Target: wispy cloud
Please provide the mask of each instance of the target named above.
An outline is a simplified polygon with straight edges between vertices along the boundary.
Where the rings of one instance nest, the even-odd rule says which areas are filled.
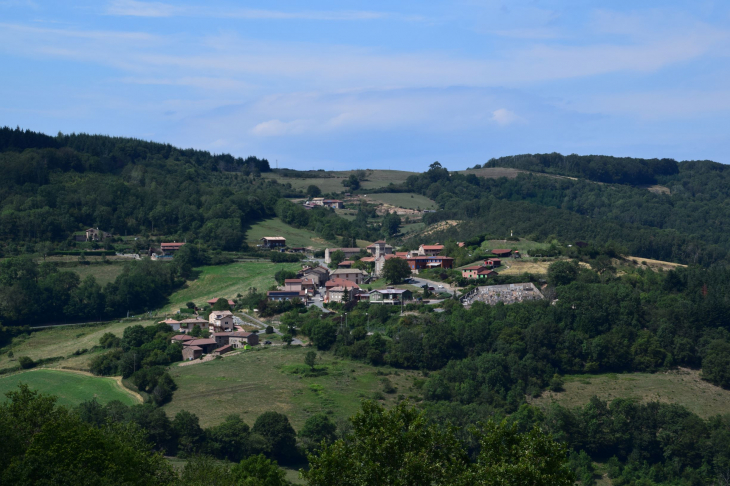
[[[142,17],[164,17],[185,16],[254,20],[311,20],[334,21],[374,20],[393,16],[384,12],[362,11],[284,11],[238,8],[223,9],[209,6],[201,7],[186,5],[177,5],[160,2],[144,2],[136,0],[113,0],[107,6],[105,13],[108,15]]]
[[[504,108],[500,108],[492,112],[492,120],[502,126],[506,126],[512,124],[516,122],[524,121],[524,119],[512,111],[508,110]]]

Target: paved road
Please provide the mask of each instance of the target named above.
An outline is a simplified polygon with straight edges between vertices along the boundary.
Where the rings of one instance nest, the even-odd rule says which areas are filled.
[[[410,284],[420,287],[427,284],[432,287],[436,289],[434,292],[445,292],[453,295],[458,291],[450,285],[442,282],[438,282],[424,279],[417,276],[412,276]],[[443,284],[443,289],[438,287]]]
[[[260,334],[264,336],[264,341],[266,336],[264,332],[267,326],[271,325],[273,329],[275,334],[282,335],[284,334],[277,328],[270,324],[265,323],[252,316],[249,314],[245,314],[249,321],[246,322],[239,318],[234,315],[234,324],[241,325],[245,323],[257,325],[262,329]],[[294,345],[303,345],[304,343],[300,340],[296,338],[293,338],[291,344]]]

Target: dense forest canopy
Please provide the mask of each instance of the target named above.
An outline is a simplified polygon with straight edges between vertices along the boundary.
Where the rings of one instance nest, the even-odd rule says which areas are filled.
[[[478,177],[474,174],[453,173],[436,163],[425,173],[409,177],[404,184],[387,186],[383,191],[419,193],[436,200],[441,210],[424,216],[424,221],[430,224],[445,220],[467,221],[462,225],[433,236],[443,241],[449,237],[465,240],[485,231],[500,235],[511,229],[517,235],[539,241],[555,238],[567,243],[582,241],[603,243],[613,241],[631,255],[662,260],[709,265],[725,259],[730,248],[730,193],[730,171],[724,170],[725,166],[710,162],[682,162],[676,174],[659,176],[659,180],[668,190],[669,194],[652,192],[642,187],[548,177],[532,174],[520,174],[515,179]]]
[[[581,156],[574,154],[566,156],[556,153],[549,154],[528,154],[503,157],[491,160],[484,164],[484,168],[497,167],[506,167],[538,172],[542,172],[566,176],[583,178],[597,182],[627,184],[655,184],[659,176],[673,175],[678,173],[680,164],[672,159],[648,159],[591,155]]]

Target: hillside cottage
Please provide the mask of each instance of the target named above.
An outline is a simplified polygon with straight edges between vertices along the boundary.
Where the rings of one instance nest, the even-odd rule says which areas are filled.
[[[188,361],[200,358],[203,354],[203,349],[198,346],[185,346],[182,351],[183,360]]]
[[[467,267],[461,270],[463,278],[472,279],[485,279],[497,274],[492,270],[491,270],[485,266],[477,265],[473,266]]]
[[[280,248],[286,246],[286,240],[284,237],[280,237],[264,237],[260,239],[264,248]]]
[[[247,345],[259,345],[259,338],[258,334],[249,332],[239,331],[238,332],[230,333],[229,336],[229,343],[233,348],[238,349],[243,348]]]

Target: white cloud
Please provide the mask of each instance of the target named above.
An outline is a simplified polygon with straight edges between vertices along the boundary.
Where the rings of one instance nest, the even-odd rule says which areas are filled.
[[[107,15],[126,16],[151,17],[168,17],[183,13],[186,9],[172,5],[159,2],[144,2],[133,0],[114,0],[109,3],[106,11]]]
[[[169,17],[178,16],[219,18],[253,20],[315,20],[330,21],[371,20],[380,19],[392,16],[387,13],[367,11],[304,11],[292,12],[257,9],[246,9],[236,8],[226,9],[169,4],[160,2],[144,2],[136,0],[112,0],[107,6],[105,13],[109,15],[122,16],[155,17]]]
[[[296,120],[289,122],[283,122],[277,119],[273,119],[265,122],[260,123],[253,127],[251,133],[257,136],[267,137],[296,134],[300,134],[304,132],[310,122],[303,120]]]
[[[506,126],[519,121],[524,121],[522,118],[513,112],[504,108],[500,108],[492,112],[492,120],[502,126]]]

